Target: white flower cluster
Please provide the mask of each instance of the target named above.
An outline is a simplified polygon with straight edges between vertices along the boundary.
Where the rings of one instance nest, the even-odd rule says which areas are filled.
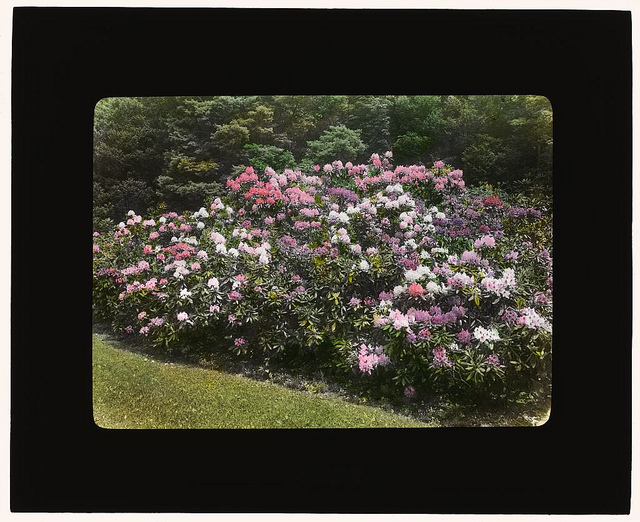
[[[209,217],[209,213],[207,211],[204,207],[201,207],[198,211],[193,214],[192,216],[194,219],[205,218]]]
[[[502,280],[506,287],[515,288],[516,285],[515,272],[512,268],[508,268],[503,271]]]
[[[235,228],[232,232],[232,237],[239,237],[242,239],[246,239],[250,240],[253,239],[253,235],[248,232],[245,228]]]
[[[414,200],[407,194],[402,194],[397,200],[398,205],[401,206],[410,206],[408,207],[414,208],[416,204]]]
[[[245,252],[251,255],[258,256],[260,263],[266,265],[270,263],[271,257],[269,251],[271,250],[271,246],[268,241],[264,241],[257,247],[252,247],[241,240],[238,245],[237,252]],[[238,256],[234,254],[235,249],[231,248],[233,249],[229,249],[229,253],[230,253],[236,257]]]
[[[370,214],[372,215],[376,215],[377,213],[377,207],[373,204],[369,198],[365,198],[357,205],[356,209],[357,207],[361,212],[365,212]]]
[[[405,247],[411,250],[411,251],[415,251],[418,247],[418,245],[414,239],[412,238],[411,238],[405,241]]]
[[[180,237],[173,236],[171,239],[172,244],[173,243],[178,243],[183,242],[191,245],[196,246],[199,244],[197,239],[194,237],[185,237],[181,235]]]
[[[407,286],[405,285],[399,285],[394,287],[393,292],[394,296],[397,297],[401,295],[406,291],[407,291]]]
[[[388,193],[394,193],[403,194],[404,190],[401,184],[399,183],[398,183],[394,185],[388,185],[384,190]]]
[[[348,223],[350,219],[349,220],[349,215],[345,212],[341,212],[339,213],[334,210],[331,210],[328,216],[328,220],[331,221],[337,221],[341,223]]]
[[[436,277],[435,274],[433,274],[428,266],[421,265],[416,268],[418,269],[412,270],[405,270],[405,280],[409,282],[414,282],[419,280],[426,276],[432,279]]]
[[[470,276],[463,272],[456,272],[452,277],[453,280],[459,281],[461,286],[464,287],[468,287],[466,288],[473,286],[474,282],[474,278]]]
[[[481,285],[489,292],[502,297],[510,297],[510,291],[516,287],[515,273],[513,269],[508,268],[503,271],[502,277],[498,279],[491,277],[482,278]]]
[[[452,342],[449,346],[448,350],[449,349],[452,352],[456,352],[461,351],[460,347],[456,342]]]
[[[380,301],[377,307],[381,312],[385,312],[387,310],[393,305],[393,301],[389,300],[380,300]]]
[[[339,229],[338,229],[336,234],[335,234],[331,237],[330,241],[334,244],[338,242],[342,242],[347,244],[351,244],[351,240],[345,228],[341,228]]]
[[[190,272],[186,267],[186,260],[177,260],[170,264],[165,267],[165,272],[170,270],[175,269],[173,275],[176,279],[183,280],[184,276],[189,274]]]
[[[394,200],[391,199],[380,192],[376,194],[377,206],[383,206],[387,209],[398,209],[403,206],[407,206],[411,208],[414,208],[416,204],[409,194],[403,194]]]
[[[418,217],[416,212],[412,210],[408,212],[404,211],[399,215],[400,222],[399,223],[399,228],[403,230],[409,229],[413,229],[414,219]]]
[[[439,285],[433,281],[430,281],[430,282],[426,284],[425,289],[428,293],[432,294],[436,294],[441,293],[443,294],[447,292],[447,288],[443,285]]]
[[[260,246],[255,249],[255,253],[259,256],[259,262],[264,265],[269,264],[271,258],[269,252],[271,245],[267,242],[263,242]]]
[[[552,328],[551,324],[544,318],[537,313],[534,309],[528,308],[524,308],[520,310],[521,316],[521,322],[529,328],[534,329],[542,329],[546,331],[551,332]]]
[[[492,341],[499,341],[500,339],[499,335],[496,329],[486,329],[482,327],[476,327],[474,331],[474,337],[482,343]]]

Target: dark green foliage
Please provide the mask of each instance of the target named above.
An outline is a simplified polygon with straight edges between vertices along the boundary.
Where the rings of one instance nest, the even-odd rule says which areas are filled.
[[[156,204],[156,195],[154,190],[144,181],[136,179],[126,179],[122,181],[117,181],[109,180],[105,186],[97,205],[94,199],[94,208],[98,208],[98,215],[102,218],[112,217],[115,222],[121,221],[129,210],[133,210],[137,212],[142,212],[148,210]]]
[[[250,137],[250,132],[248,128],[240,124],[237,120],[233,120],[232,122],[218,126],[217,130],[212,135],[212,140],[214,144],[220,151],[224,151],[223,155],[237,154],[249,141]]]
[[[270,167],[279,172],[287,168],[293,168],[297,165],[294,156],[287,150],[271,145],[248,144],[243,147],[247,151],[248,159],[248,165],[252,166],[259,171],[263,171],[265,168]]]
[[[324,164],[329,163],[337,158],[343,158],[343,162],[363,160],[362,155],[366,148],[366,146],[360,138],[361,131],[350,129],[343,125],[330,127],[316,140],[308,142],[307,147],[307,153],[305,158],[317,164]]]
[[[98,181],[94,179],[93,184],[93,227],[94,231],[103,232],[111,229],[114,223],[110,216],[113,214],[113,204],[110,192],[105,189]]]
[[[217,181],[218,164],[212,161],[202,160],[198,161],[188,157],[173,157],[170,162],[165,174],[159,176],[156,180],[156,187],[157,199],[169,208],[183,210],[190,208],[198,208],[220,191],[223,186]]]
[[[273,108],[268,107],[264,105],[259,105],[247,113],[244,117],[233,120],[249,130],[249,135],[252,142],[260,144],[269,143],[273,141],[273,120],[274,112]]]
[[[349,109],[346,124],[350,129],[360,129],[361,133],[360,137],[366,146],[365,153],[369,156],[373,153],[383,152],[391,149],[392,138],[390,126],[391,124],[391,110],[393,97],[389,96],[352,96],[349,100]]]
[[[471,184],[479,184],[484,182],[509,184],[516,180],[529,179],[550,193],[552,169],[552,114],[550,102],[542,96],[447,96],[442,99],[442,113],[444,124],[444,136],[434,153],[449,162],[458,164]]]
[[[298,168],[307,171],[310,166],[338,159],[356,164],[368,160],[371,154],[392,150],[397,163],[430,163],[439,159],[462,168],[469,186],[489,183],[510,192],[526,190],[529,194],[550,199],[552,182],[552,109],[547,98],[527,95],[473,96],[276,95],[272,96],[231,96],[116,98],[103,99],[96,105],[94,127],[94,219],[96,223],[118,222],[131,207],[138,212],[164,201],[172,211],[189,208],[212,192],[215,183],[224,184],[237,168],[250,164],[260,171],[269,166],[275,169]]]
[[[427,163],[426,159],[430,144],[429,139],[425,136],[421,136],[411,132],[410,133],[399,136],[393,144],[393,152],[395,161],[400,164],[422,164]]]
[[[391,98],[392,102],[390,108],[390,130],[393,137],[411,133],[428,137],[433,143],[437,143],[442,138],[445,128],[446,122],[443,116],[442,102],[439,96],[400,96]]]
[[[461,159],[464,166],[468,182],[471,184],[488,180],[497,181],[503,181],[510,172],[507,169],[505,163],[506,156],[505,149],[505,143],[500,139],[484,134],[480,134],[474,138],[472,142],[462,151]]]
[[[298,158],[303,156],[307,149],[307,142],[318,138],[320,134],[333,125],[343,123],[347,104],[347,96],[275,96],[265,97],[274,109],[274,144],[289,150]]]
[[[123,180],[132,178],[150,182],[160,174],[165,162],[164,156],[169,146],[169,134],[165,122],[166,115],[175,111],[177,106],[177,100],[173,98],[107,98],[99,101],[95,108],[94,129],[94,177]]]
[[[210,182],[186,180],[177,180],[168,176],[160,176],[158,179],[158,191],[161,195],[161,201],[165,203],[168,208],[177,209],[183,211],[188,209],[199,208],[222,192],[223,188],[222,184],[218,182]]]

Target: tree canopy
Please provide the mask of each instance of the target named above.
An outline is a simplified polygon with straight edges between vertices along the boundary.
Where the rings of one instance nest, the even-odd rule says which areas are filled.
[[[531,187],[550,195],[552,160],[552,107],[545,97],[524,95],[467,96],[280,95],[276,96],[242,96],[105,98],[96,105],[94,123],[94,228],[120,221],[131,207],[140,212],[160,205],[179,212],[205,203],[231,175],[249,165],[261,170],[268,166],[277,170],[327,162],[338,158],[345,162],[364,162],[374,153],[393,151],[395,164],[427,164],[439,159],[457,166],[465,172],[465,179],[472,185],[488,183],[505,189]]]

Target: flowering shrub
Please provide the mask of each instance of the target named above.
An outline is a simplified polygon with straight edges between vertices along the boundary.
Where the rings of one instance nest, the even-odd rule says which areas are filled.
[[[492,194],[466,188],[462,172],[437,161],[431,169],[417,165],[392,167],[391,154],[373,155],[368,165],[336,162],[313,168],[311,173],[288,169],[279,174],[269,167],[259,174],[251,167],[227,182],[227,191],[205,208],[182,215],[172,212],[145,218],[132,211],[108,237],[94,233],[94,313],[117,329],[159,345],[215,350],[221,347],[266,360],[292,353],[312,356],[355,378],[395,384],[399,394],[410,398],[427,386],[504,389],[549,376],[551,352],[552,310],[552,262],[549,239],[531,231],[550,230],[550,217],[537,209],[514,206]]]

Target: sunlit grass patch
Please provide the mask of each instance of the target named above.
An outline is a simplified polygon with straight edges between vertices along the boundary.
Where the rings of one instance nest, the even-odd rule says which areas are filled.
[[[344,428],[367,427],[430,427],[426,423],[390,413],[377,408],[352,404],[340,399],[314,395],[209,369],[161,362],[142,355],[115,348],[93,335],[93,399],[94,419],[97,425],[104,428],[232,428]]]

